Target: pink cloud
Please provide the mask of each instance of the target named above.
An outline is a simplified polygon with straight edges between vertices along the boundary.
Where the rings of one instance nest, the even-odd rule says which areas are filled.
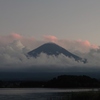
[[[84,41],[80,40],[75,41],[80,45],[86,48],[95,49],[97,49],[100,48],[96,45],[92,44],[87,40]]]
[[[52,42],[56,42],[57,41],[57,37],[56,37],[52,35],[45,35],[44,38],[46,41]]]
[[[87,47],[90,47],[91,45],[89,41],[87,40],[83,41],[81,40],[77,40],[76,42]]]
[[[53,42],[63,47],[68,50],[73,51],[71,52],[78,51],[85,53],[83,52],[89,52],[91,48],[92,49],[98,49],[99,47],[99,46],[92,44],[87,40],[84,41],[80,39],[78,40],[73,40],[63,39],[59,39],[56,37],[52,35],[44,35],[43,38],[44,36],[43,40],[41,39],[42,40],[37,40],[33,37],[28,37],[15,33],[11,33],[13,34],[4,35],[0,36],[0,46],[7,45],[11,43],[16,40],[19,40],[23,45],[32,49],[34,49],[39,46],[47,42]]]
[[[19,34],[15,33],[11,34],[8,36],[11,37],[13,39],[21,39],[23,37]]]
[[[0,45],[6,45],[13,42],[15,40],[20,40],[22,43],[23,44],[26,46],[29,45],[29,47],[31,43],[34,42],[35,39],[33,37],[29,37],[23,36],[19,34],[15,33],[11,33],[13,34],[4,35],[0,36]]]
[[[56,42],[57,44],[63,47],[68,50],[73,51],[71,52],[78,51],[79,51],[83,53],[91,51],[89,50],[91,49],[98,49],[99,47],[99,46],[92,44],[87,40],[83,41],[85,40],[75,40],[61,39],[63,40],[58,39]]]

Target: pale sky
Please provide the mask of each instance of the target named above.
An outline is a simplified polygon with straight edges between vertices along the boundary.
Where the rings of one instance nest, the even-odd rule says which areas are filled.
[[[67,39],[76,40],[80,39],[83,40],[87,40],[94,44],[100,45],[100,0],[0,0],[0,35],[4,35],[12,33],[17,33],[26,36],[32,36],[38,39],[41,39],[42,36],[47,35],[52,35],[57,37],[60,39]]]

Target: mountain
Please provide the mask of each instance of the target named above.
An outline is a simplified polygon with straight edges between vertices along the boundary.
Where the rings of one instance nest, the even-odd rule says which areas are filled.
[[[86,59],[81,59],[83,58],[79,57],[78,56],[71,53],[65,49],[58,45],[54,43],[46,43],[37,48],[29,52],[28,53],[29,56],[37,58],[35,57],[37,57],[42,53],[44,53],[48,55],[53,55],[57,56],[61,54],[65,55],[67,57],[76,59],[74,60],[76,61],[80,61],[84,63],[88,62],[87,61]]]

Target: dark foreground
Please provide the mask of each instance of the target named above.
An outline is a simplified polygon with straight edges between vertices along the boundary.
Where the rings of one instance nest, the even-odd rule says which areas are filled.
[[[25,80],[15,81],[17,80],[13,81],[5,81],[7,80],[3,81],[0,81],[0,88],[100,88],[100,80],[98,80],[94,78],[92,78],[88,76],[82,75],[83,76],[69,75],[62,75],[57,77],[56,77],[48,81],[37,81],[29,80]]]
[[[68,100],[100,100],[100,91],[91,91],[89,92],[82,92],[72,93],[72,95],[71,99]]]

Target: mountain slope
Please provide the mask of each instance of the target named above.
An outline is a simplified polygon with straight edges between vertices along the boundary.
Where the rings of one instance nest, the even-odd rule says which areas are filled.
[[[70,58],[73,58],[77,61],[81,61],[85,63],[86,63],[86,59],[81,59],[83,58],[79,57],[78,56],[71,53],[65,49],[58,45],[54,43],[48,43],[44,44],[37,48],[29,52],[28,51],[28,55],[32,56],[33,57],[37,57],[40,55],[38,54],[44,53],[48,55],[53,55],[57,56],[61,54],[62,54]]]

